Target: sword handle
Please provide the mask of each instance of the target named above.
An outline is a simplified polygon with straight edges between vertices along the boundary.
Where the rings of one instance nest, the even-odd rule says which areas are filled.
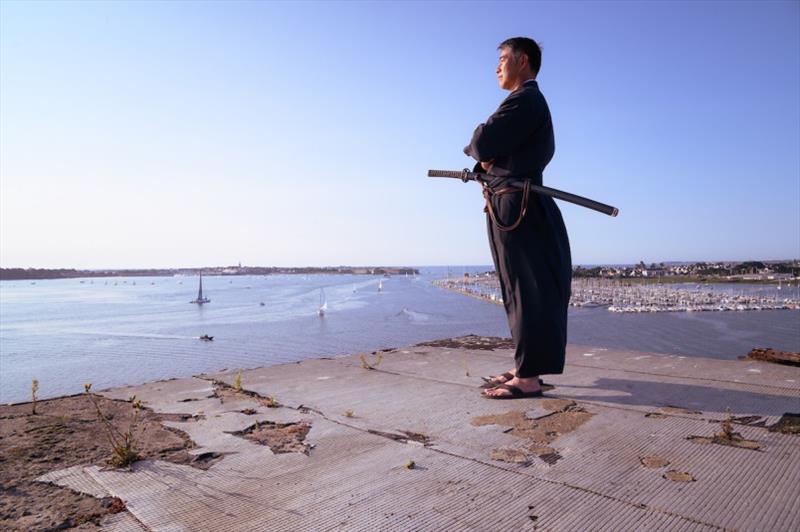
[[[428,177],[435,177],[454,178],[459,179],[466,183],[471,180],[475,180],[475,178],[471,176],[472,172],[468,169],[464,167],[463,171],[433,170],[428,170]]]

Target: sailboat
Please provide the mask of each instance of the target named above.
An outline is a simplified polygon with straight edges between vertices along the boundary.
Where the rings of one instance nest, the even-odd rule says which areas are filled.
[[[378,292],[382,292],[383,288],[382,279],[379,280]]]
[[[324,316],[327,309],[327,302],[325,296],[324,289],[320,288],[320,305],[318,310],[318,314],[321,318],[322,317]]]
[[[203,296],[202,281],[202,273],[200,273],[199,288],[198,295],[196,300],[190,301],[190,303],[201,305],[211,302],[209,301],[211,300]]]

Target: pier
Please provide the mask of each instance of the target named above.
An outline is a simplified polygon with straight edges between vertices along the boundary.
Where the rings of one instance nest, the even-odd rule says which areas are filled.
[[[540,399],[490,400],[480,396],[481,376],[498,374],[513,364],[513,351],[505,339],[468,336],[389,350],[240,371],[236,370],[103,391],[104,398],[126,401],[133,395],[164,419],[164,425],[188,435],[195,445],[187,451],[199,461],[212,460],[212,465],[200,468],[152,457],[134,463],[128,472],[88,463],[55,470],[37,479],[96,497],[117,497],[126,511],[106,516],[100,525],[115,531],[174,530],[463,530],[583,530],[792,531],[800,529],[800,436],[796,409],[800,395],[800,369],[751,360],[725,361],[569,345],[565,374],[545,376],[556,387]],[[277,442],[252,436],[278,430],[293,437]]]

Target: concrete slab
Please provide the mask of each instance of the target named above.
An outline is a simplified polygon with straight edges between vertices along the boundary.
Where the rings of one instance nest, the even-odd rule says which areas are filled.
[[[243,371],[241,379],[243,389],[276,399],[283,406],[269,409],[258,396],[214,398],[214,379],[233,385],[237,371],[109,391],[106,395],[124,399],[134,394],[158,412],[200,415],[170,425],[185,431],[200,445],[195,451],[228,453],[206,471],[159,461],[138,462],[130,472],[83,469],[101,489],[123,499],[133,516],[151,530],[619,530],[800,530],[800,436],[768,430],[785,412],[800,412],[800,369],[757,362],[711,360],[570,346],[565,374],[545,378],[558,386],[544,399],[493,401],[479,396],[480,375],[496,374],[511,367],[511,350],[476,348],[473,341],[450,347],[416,346],[365,358],[376,369],[365,369],[358,355]],[[255,422],[311,423],[305,442],[314,445],[308,453],[275,453],[268,447],[232,434]],[[732,428],[753,449],[710,442],[726,418],[733,418]],[[546,423],[561,418],[569,422],[544,434]]]
[[[108,490],[94,480],[92,476],[86,471],[87,466],[79,465],[45,474],[35,479],[40,482],[49,483],[68,488],[74,491],[92,496],[96,498],[102,498],[110,496]]]

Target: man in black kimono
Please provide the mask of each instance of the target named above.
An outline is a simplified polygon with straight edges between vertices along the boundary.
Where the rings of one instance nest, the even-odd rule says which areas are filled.
[[[563,373],[567,335],[567,313],[571,287],[572,266],[567,232],[560,212],[552,198],[509,187],[510,182],[527,180],[541,186],[543,171],[554,154],[553,128],[549,109],[535,79],[541,63],[541,51],[536,42],[528,38],[519,37],[505,40],[499,47],[500,55],[496,72],[501,88],[511,92],[494,114],[476,128],[471,141],[463,151],[478,161],[474,171],[486,171],[490,185],[483,190],[487,200],[487,223],[490,245],[515,348],[515,368],[493,379],[483,393],[488,397],[497,399],[541,396],[541,375]]]

